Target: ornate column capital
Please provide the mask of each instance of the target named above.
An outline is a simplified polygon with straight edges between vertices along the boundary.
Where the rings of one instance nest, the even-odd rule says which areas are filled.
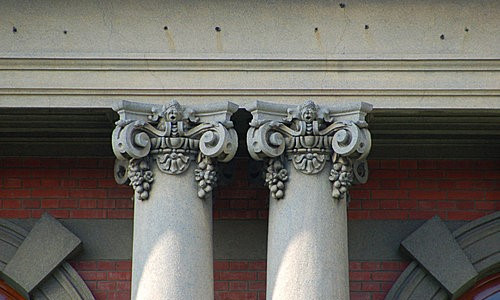
[[[255,160],[267,160],[266,181],[270,189],[273,198],[280,199],[284,197],[284,189],[288,176],[285,164],[290,160],[294,168],[305,174],[317,174],[323,170],[328,160],[332,159],[332,167],[329,178],[333,185],[332,198],[337,199],[348,197],[348,188],[353,182],[366,183],[368,175],[366,159],[371,147],[371,137],[365,117],[372,109],[372,105],[362,102],[341,106],[320,106],[311,101],[307,101],[297,106],[262,102],[257,101],[245,107],[251,112],[253,116],[247,136],[248,151]]]
[[[113,108],[120,116],[112,135],[112,142],[113,150],[117,158],[115,165],[115,178],[118,183],[123,184],[129,179],[130,185],[134,188],[136,197],[141,200],[148,200],[154,177],[150,164],[155,162],[161,172],[174,175],[183,173],[188,169],[191,162],[196,159],[198,165],[195,171],[195,178],[199,184],[198,196],[203,199],[211,192],[216,181],[215,160],[226,162],[233,158],[238,147],[237,135],[230,120],[231,115],[238,109],[238,105],[230,102],[201,105],[194,107],[183,106],[173,99],[168,105],[149,104],[124,101],[118,103]]]

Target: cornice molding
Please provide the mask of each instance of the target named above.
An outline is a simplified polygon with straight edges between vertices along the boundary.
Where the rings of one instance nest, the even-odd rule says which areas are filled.
[[[366,101],[373,104],[375,110],[388,109],[500,109],[500,58],[473,59],[461,58],[408,58],[404,59],[390,58],[375,59],[369,58],[338,58],[330,59],[308,58],[297,59],[291,58],[168,58],[154,57],[141,59],[136,57],[114,58],[64,58],[32,57],[28,58],[0,57],[0,107],[54,107],[109,108],[116,102],[125,98],[130,101],[163,104],[165,97],[173,97],[187,104],[211,103],[226,100],[241,104],[258,99],[263,101],[296,104],[312,99],[319,104],[329,103],[333,100],[338,104]]]
[[[127,89],[121,88],[35,88],[0,88],[0,96],[5,95],[44,95],[63,96],[67,95],[82,96],[183,96],[293,96],[312,96],[316,97],[339,96],[346,96],[351,97],[360,96],[369,97],[386,96],[409,97],[414,96],[431,97],[435,96],[452,97],[466,96],[487,97],[496,97],[500,96],[500,89],[402,89],[336,89],[332,88],[310,89],[277,89],[269,88],[247,89],[242,88],[228,89],[221,88],[207,89],[194,88],[192,89],[184,89],[174,88],[170,89],[162,88]],[[113,104],[108,101],[106,108],[110,108]]]
[[[166,97],[174,97],[187,104],[208,103],[228,99],[238,104],[244,104],[257,97],[262,100],[298,104],[307,99],[313,99],[318,103],[327,103],[332,101],[341,104],[363,101],[372,103],[375,111],[382,110],[458,110],[491,111],[500,110],[500,89],[427,89],[423,90],[411,89],[303,89],[205,89],[127,89],[112,87],[104,89],[88,88],[0,88],[0,108],[90,108],[94,109],[111,108],[114,102],[125,97],[136,102],[162,103]]]
[[[339,72],[354,71],[500,71],[500,58],[368,58],[244,58],[160,58],[156,57],[146,58],[120,58],[104,57],[100,58],[84,57],[75,58],[61,57],[0,57],[0,71],[5,70],[59,71],[67,70],[72,71],[194,71],[335,71]]]

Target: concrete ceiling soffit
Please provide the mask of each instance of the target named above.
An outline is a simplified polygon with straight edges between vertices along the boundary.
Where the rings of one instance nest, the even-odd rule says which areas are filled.
[[[400,158],[473,159],[471,158],[494,159],[500,158],[500,110],[378,110],[374,109],[367,117],[373,140],[373,145],[369,159]],[[5,146],[0,149],[0,156],[112,156],[110,138],[118,115],[110,109],[42,108],[0,108],[0,142]],[[239,109],[231,118],[240,137],[245,137],[251,115],[247,110]],[[246,155],[247,151],[242,140],[239,155]],[[295,107],[290,104],[270,103],[276,106]],[[330,104],[334,109],[350,106]],[[283,116],[279,114],[273,117],[281,118]],[[171,98],[163,100],[167,103]]]

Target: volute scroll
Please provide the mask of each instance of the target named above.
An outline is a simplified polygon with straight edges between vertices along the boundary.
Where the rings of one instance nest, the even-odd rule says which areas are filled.
[[[203,199],[209,195],[216,183],[216,161],[230,161],[235,155],[238,145],[237,135],[230,120],[231,115],[238,109],[237,105],[232,103],[213,105],[201,108],[182,106],[173,99],[168,105],[157,105],[122,101],[114,109],[120,114],[120,120],[116,124],[112,137],[113,150],[117,159],[115,175],[117,183],[125,183],[128,177],[129,183],[135,189],[135,198],[141,200],[147,200],[153,185],[154,177],[151,164],[156,163],[158,170],[166,174],[175,175],[182,174],[188,170],[191,162],[196,162],[195,179],[199,185],[199,197]]]
[[[320,106],[309,100],[298,106],[271,104],[257,102],[248,107],[254,116],[247,134],[247,146],[251,157],[257,160],[266,160],[266,183],[271,191],[271,196],[276,199],[284,198],[285,184],[288,174],[285,177],[286,164],[290,162],[295,169],[304,174],[310,175],[319,174],[329,162],[332,167],[329,178],[332,183],[332,198],[337,199],[348,199],[348,189],[352,183],[366,182],[368,174],[366,159],[371,147],[371,137],[365,119],[366,114],[371,111],[371,105],[364,103],[355,104],[346,107]],[[282,179],[277,178],[281,171]]]

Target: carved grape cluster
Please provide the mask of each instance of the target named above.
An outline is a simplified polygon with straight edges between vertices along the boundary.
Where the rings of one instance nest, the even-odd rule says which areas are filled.
[[[266,169],[265,182],[270,190],[271,195],[274,199],[279,200],[284,197],[284,193],[285,183],[288,179],[288,171],[284,167],[283,162],[278,158],[273,158],[268,160],[268,165]]]
[[[212,161],[209,157],[203,156],[204,157],[199,157],[198,161],[198,165],[195,171],[195,179],[198,183],[199,188],[198,189],[198,197],[204,199],[212,191],[216,184],[217,180],[217,176],[216,172],[215,167]]]
[[[348,158],[343,157],[339,157],[336,161],[334,160],[333,166],[330,172],[329,180],[333,182],[332,197],[337,200],[343,198],[346,194],[353,181],[353,177],[352,166]]]
[[[129,164],[128,176],[130,180],[130,185],[134,188],[137,198],[141,200],[147,200],[149,197],[149,192],[151,188],[151,184],[154,180],[152,171],[150,169],[147,159],[132,159]]]

